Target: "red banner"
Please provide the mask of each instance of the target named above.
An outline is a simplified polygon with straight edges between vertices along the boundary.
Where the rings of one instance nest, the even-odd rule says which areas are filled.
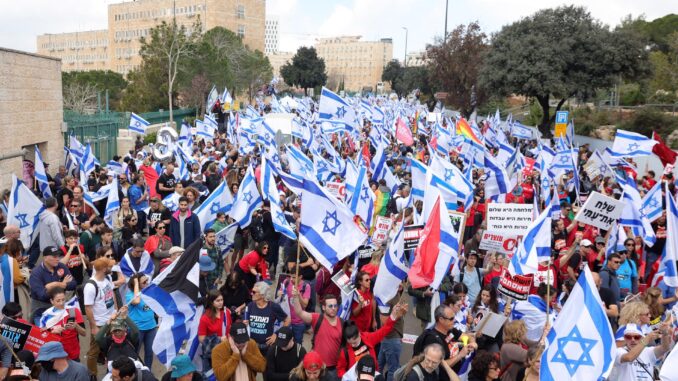
[[[497,291],[508,297],[518,300],[526,300],[529,294],[533,281],[533,274],[525,275],[518,275],[512,276],[508,271],[504,271],[499,283]]]

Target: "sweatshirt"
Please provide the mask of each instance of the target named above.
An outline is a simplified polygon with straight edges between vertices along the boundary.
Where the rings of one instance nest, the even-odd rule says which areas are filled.
[[[218,381],[235,381],[234,377],[236,369],[241,359],[240,353],[233,353],[229,341],[226,340],[215,346],[212,352],[212,360],[214,375]],[[256,381],[256,374],[264,371],[266,367],[266,360],[261,353],[256,342],[252,339],[249,339],[246,350],[242,360],[247,364],[249,377],[249,381]]]

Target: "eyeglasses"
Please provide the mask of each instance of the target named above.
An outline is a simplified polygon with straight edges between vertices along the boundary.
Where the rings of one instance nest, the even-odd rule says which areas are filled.
[[[632,243],[628,243],[630,244],[626,244],[623,246],[628,247],[633,247],[636,245]]]
[[[78,207],[81,205],[77,204],[71,204],[70,207]]]
[[[449,321],[453,321],[454,320],[454,316],[450,317],[448,317],[442,316],[442,318]]]
[[[624,335],[624,339],[629,340],[633,340],[638,341],[642,339],[642,337],[641,335],[637,335],[627,334],[628,335]]]
[[[160,227],[156,227],[156,230],[163,230],[167,227],[163,226],[158,226]]]
[[[621,261],[611,261],[612,264],[621,264]]]
[[[326,308],[337,308],[338,306],[338,304],[328,304],[327,303]]]

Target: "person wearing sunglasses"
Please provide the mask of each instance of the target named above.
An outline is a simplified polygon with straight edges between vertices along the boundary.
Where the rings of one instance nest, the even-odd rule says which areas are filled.
[[[670,323],[667,321],[661,324],[658,329],[652,331],[646,334],[635,324],[626,324],[624,334],[624,346],[616,349],[616,353],[614,366],[610,375],[609,380],[628,381],[642,379],[652,380],[657,379],[654,375],[654,365],[663,355],[671,349],[671,331]],[[650,345],[661,339],[660,345],[654,346]]]
[[[618,253],[613,253],[609,255],[604,267],[600,272],[601,283],[601,287],[609,289],[613,293],[615,300],[620,301],[621,299],[621,294],[618,276],[617,275],[617,271],[621,265],[622,261],[622,256]]]
[[[351,319],[356,325],[359,331],[364,332],[370,332],[376,330],[376,320],[374,319],[376,306],[374,302],[374,297],[371,291],[371,279],[368,273],[363,271],[359,271],[355,279],[356,297],[357,295],[358,301],[354,300],[351,305],[352,314],[351,315]]]
[[[145,242],[144,249],[152,256],[157,275],[160,268],[160,264],[161,260],[170,257],[169,250],[173,247],[171,240],[167,234],[167,224],[162,220],[157,220],[153,226],[154,234],[150,235]]]

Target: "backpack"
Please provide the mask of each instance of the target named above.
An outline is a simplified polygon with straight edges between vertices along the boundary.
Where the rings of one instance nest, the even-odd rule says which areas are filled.
[[[394,372],[393,379],[395,381],[405,381],[408,375],[404,373],[408,365],[403,365]],[[424,376],[423,372],[420,367],[419,364],[415,364],[412,368],[412,372],[413,371],[417,374],[418,378],[419,381],[424,381]]]
[[[439,341],[437,335],[432,331],[436,328],[431,328],[427,329],[418,337],[413,346],[413,355],[416,355],[422,353],[425,345],[426,340],[429,336],[434,335],[436,341],[445,347],[448,345]]]
[[[85,311],[84,298],[84,289],[87,284],[93,284],[95,289],[95,300],[98,295],[99,289],[98,285],[94,280],[90,278],[84,283],[76,287],[76,293],[81,310],[81,311]]]
[[[483,278],[481,275],[480,269],[477,267],[475,267],[481,289],[483,286]],[[462,271],[460,271],[460,276],[458,284],[459,283],[463,283],[464,276],[465,274],[465,272],[462,268]]]
[[[320,313],[317,321],[313,328],[313,336],[311,340],[311,344],[312,344],[311,348],[315,347],[315,338],[319,330],[324,319],[324,313]],[[337,317],[338,321],[338,324],[343,325],[343,322],[341,318]]]

